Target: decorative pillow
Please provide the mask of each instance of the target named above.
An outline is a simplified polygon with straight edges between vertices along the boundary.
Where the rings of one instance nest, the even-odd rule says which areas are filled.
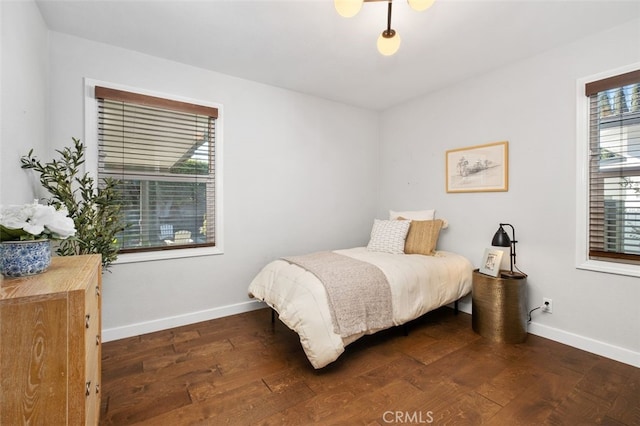
[[[375,219],[371,233],[371,237],[366,249],[370,251],[384,252],[394,254],[404,254],[405,241],[411,222],[407,221],[393,220],[383,220]]]
[[[389,211],[390,215],[389,219],[393,220],[397,219],[401,217],[407,220],[431,220],[435,219],[435,209],[430,210],[408,211],[395,211],[391,210]]]
[[[410,221],[410,227],[406,238],[404,250],[405,254],[419,254],[432,256],[435,255],[437,243],[440,231],[443,227],[444,221],[440,219],[434,219],[436,220],[418,221],[414,220]],[[399,218],[401,222],[403,218]]]

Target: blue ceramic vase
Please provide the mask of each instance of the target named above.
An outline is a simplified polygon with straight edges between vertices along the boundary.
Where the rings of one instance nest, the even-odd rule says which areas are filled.
[[[4,241],[0,243],[0,273],[7,277],[20,277],[38,274],[43,272],[50,266],[51,260],[51,245],[49,240],[35,240],[31,241]]]

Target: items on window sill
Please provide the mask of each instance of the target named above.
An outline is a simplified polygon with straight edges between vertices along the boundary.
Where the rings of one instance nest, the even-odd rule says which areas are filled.
[[[193,243],[193,239],[191,239],[191,232],[189,231],[178,231],[174,233],[174,239],[172,240],[164,239],[165,244],[170,245],[184,244]]]

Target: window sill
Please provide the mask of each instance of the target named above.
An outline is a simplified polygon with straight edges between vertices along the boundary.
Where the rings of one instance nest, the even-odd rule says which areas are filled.
[[[636,265],[592,260],[588,260],[578,263],[576,267],[580,269],[613,274],[636,277],[640,277],[640,266]]]
[[[166,250],[132,253],[126,253],[118,255],[118,259],[113,263],[114,265],[132,263],[173,259],[186,258],[202,256],[218,255],[223,254],[223,250],[219,247],[204,247],[200,248],[194,248],[171,250]]]

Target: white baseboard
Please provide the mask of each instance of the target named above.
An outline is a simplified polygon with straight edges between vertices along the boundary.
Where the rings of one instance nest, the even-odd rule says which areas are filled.
[[[172,328],[223,317],[251,311],[267,307],[264,303],[254,300],[210,309],[196,312],[139,323],[124,326],[104,329],[102,331],[102,341],[107,342]]]
[[[537,323],[532,322],[527,325],[528,333],[561,343],[598,355],[640,368],[640,353],[583,336],[562,330]],[[459,307],[460,311],[471,314],[471,303],[464,303],[460,302]]]
[[[470,301],[468,302],[464,301],[464,299],[459,301],[458,306],[459,311],[464,313],[471,314],[472,305]],[[454,304],[450,304],[449,307],[454,308]]]
[[[264,308],[266,304],[254,300],[181,315],[140,323],[125,326],[106,329],[102,330],[102,341],[106,342],[200,322]],[[542,337],[611,359],[640,368],[640,353],[565,331],[533,322],[528,324],[528,333]],[[460,301],[459,306],[460,311],[471,314],[471,303],[464,303]]]
[[[561,343],[598,355],[640,368],[640,353],[624,348],[586,337],[533,322],[528,324],[528,332],[532,334],[552,340]]]

